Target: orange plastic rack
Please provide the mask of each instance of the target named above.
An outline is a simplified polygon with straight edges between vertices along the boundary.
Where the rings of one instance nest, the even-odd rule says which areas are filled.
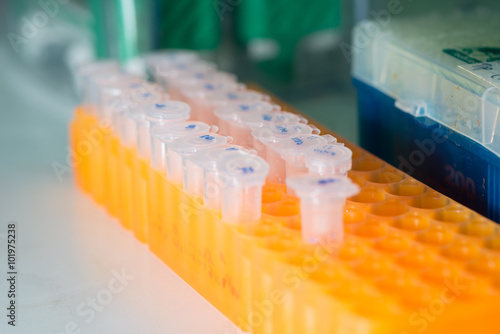
[[[168,182],[161,171],[153,170],[147,162],[139,159],[134,151],[126,149],[113,131],[93,118],[90,107],[79,106],[70,127],[72,147],[82,160],[75,168],[75,179],[80,188],[102,205],[142,242],[146,242],[154,253],[243,331],[255,333],[399,333],[500,333],[500,324],[495,318],[500,302],[500,235],[496,224],[436,192],[349,142],[341,139],[353,152],[353,167],[348,176],[361,187],[361,194],[347,200],[344,213],[345,241],[339,245],[324,243],[309,245],[303,243],[300,234],[299,201],[286,193],[284,186],[266,184],[263,193],[263,217],[257,224],[236,226],[220,220],[220,213],[205,209],[199,200],[186,195],[179,185]]]

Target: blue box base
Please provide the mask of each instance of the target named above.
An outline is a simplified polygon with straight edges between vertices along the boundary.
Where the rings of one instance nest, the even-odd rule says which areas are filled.
[[[361,146],[382,159],[436,190],[497,222],[500,222],[500,158],[480,144],[426,117],[415,117],[402,111],[395,106],[395,100],[369,85],[361,81],[354,79],[354,84],[357,90],[360,125],[360,136]]]

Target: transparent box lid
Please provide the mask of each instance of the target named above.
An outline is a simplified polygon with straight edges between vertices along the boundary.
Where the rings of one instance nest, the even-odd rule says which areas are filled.
[[[369,21],[360,22],[354,30],[352,44],[343,49],[351,52],[353,64],[353,77],[374,87],[396,100],[396,107],[416,117],[428,117],[480,143],[486,148],[500,156],[500,62],[500,13],[483,9],[468,13],[457,13],[410,18],[402,18],[386,16]]]

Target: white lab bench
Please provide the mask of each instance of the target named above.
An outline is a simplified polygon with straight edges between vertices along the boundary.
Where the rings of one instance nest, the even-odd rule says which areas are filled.
[[[76,101],[69,94],[54,90],[54,86],[46,84],[45,79],[32,73],[13,57],[7,48],[0,48],[0,62],[3,66],[0,81],[0,314],[0,333],[41,333],[45,334],[76,333],[132,333],[172,333],[185,334],[192,333],[237,334],[238,329],[183,281],[104,211],[76,188],[69,173],[59,179],[51,166],[55,161],[64,165],[67,152],[67,125]],[[16,327],[9,326],[6,307],[8,303],[7,226],[11,221],[17,224],[16,247]]]

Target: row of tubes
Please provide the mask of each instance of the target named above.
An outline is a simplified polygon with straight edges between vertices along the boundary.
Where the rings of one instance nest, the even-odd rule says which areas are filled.
[[[121,144],[132,150],[153,169],[160,172],[168,180],[201,202],[205,207],[220,212],[223,220],[236,225],[257,222],[262,216],[262,190],[265,182],[285,185],[288,192],[300,198],[301,228],[304,242],[315,243],[322,237],[339,242],[343,239],[343,209],[346,198],[357,194],[360,188],[346,176],[352,165],[352,152],[331,135],[320,135],[320,131],[301,116],[283,110],[266,95],[249,89],[237,81],[234,75],[217,70],[215,64],[199,59],[196,53],[185,51],[164,51],[143,56],[145,76],[126,73],[113,61],[103,61],[82,66],[78,73],[78,85],[81,91],[84,106],[98,106],[92,110],[97,119],[111,122],[114,133],[119,137]]]

